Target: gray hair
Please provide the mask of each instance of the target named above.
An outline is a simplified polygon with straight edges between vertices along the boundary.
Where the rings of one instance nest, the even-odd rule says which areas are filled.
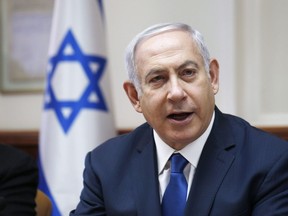
[[[171,31],[180,30],[188,33],[195,42],[199,50],[204,62],[204,67],[208,74],[209,70],[210,56],[207,46],[205,44],[204,39],[200,32],[190,27],[189,25],[181,23],[164,23],[158,24],[149,27],[135,36],[133,40],[128,44],[125,55],[126,59],[126,69],[128,73],[128,78],[134,85],[138,93],[141,93],[141,84],[137,72],[137,66],[135,62],[135,52],[138,44],[145,39],[152,37],[156,35],[164,32]]]

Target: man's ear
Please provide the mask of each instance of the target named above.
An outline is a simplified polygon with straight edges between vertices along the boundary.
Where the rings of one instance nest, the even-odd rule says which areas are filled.
[[[136,89],[134,85],[131,81],[126,81],[123,83],[123,87],[130,101],[134,108],[137,112],[142,113],[142,109],[141,108],[139,99],[137,90]]]
[[[216,59],[212,59],[210,62],[209,67],[209,71],[211,84],[214,94],[215,95],[216,95],[219,89],[219,65],[217,60]]]

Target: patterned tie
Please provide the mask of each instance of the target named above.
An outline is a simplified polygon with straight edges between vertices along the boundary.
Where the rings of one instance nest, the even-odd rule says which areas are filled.
[[[188,162],[181,154],[177,153],[178,154],[173,154],[171,157],[171,171],[170,180],[168,185],[165,191],[162,201],[162,216],[183,216],[186,203],[187,187],[187,182],[185,177],[183,173],[183,171]]]

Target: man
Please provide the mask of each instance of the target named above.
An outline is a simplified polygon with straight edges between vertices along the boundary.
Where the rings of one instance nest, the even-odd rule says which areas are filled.
[[[128,47],[126,55],[126,59],[129,81],[124,83],[124,88],[132,104],[136,111],[143,114],[147,122],[128,134],[111,139],[88,154],[85,162],[84,181],[84,186],[78,206],[70,215],[141,215],[146,216],[175,215],[215,216],[230,215],[253,215],[257,216],[288,215],[288,146],[286,142],[253,127],[243,120],[237,117],[221,113],[215,105],[214,96],[217,92],[219,87],[219,67],[216,59],[210,59],[208,51],[199,32],[192,29],[187,25],[179,23],[168,23],[150,27],[135,37]],[[172,160],[174,153],[184,159],[182,171],[177,171],[185,180],[184,205],[176,196],[182,193],[170,187],[175,178],[174,167],[178,164]],[[168,193],[173,194],[167,199]]]
[[[35,199],[37,190],[38,182],[38,173],[37,164],[34,159],[25,153],[17,149],[7,145],[0,144],[0,216],[31,216],[36,215],[35,206],[36,208]]]

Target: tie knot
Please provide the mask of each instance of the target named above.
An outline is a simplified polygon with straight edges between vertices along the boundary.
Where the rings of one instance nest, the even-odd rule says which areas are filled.
[[[188,162],[181,154],[177,153],[178,154],[173,154],[171,157],[171,172],[174,173],[183,173],[183,171]]]

